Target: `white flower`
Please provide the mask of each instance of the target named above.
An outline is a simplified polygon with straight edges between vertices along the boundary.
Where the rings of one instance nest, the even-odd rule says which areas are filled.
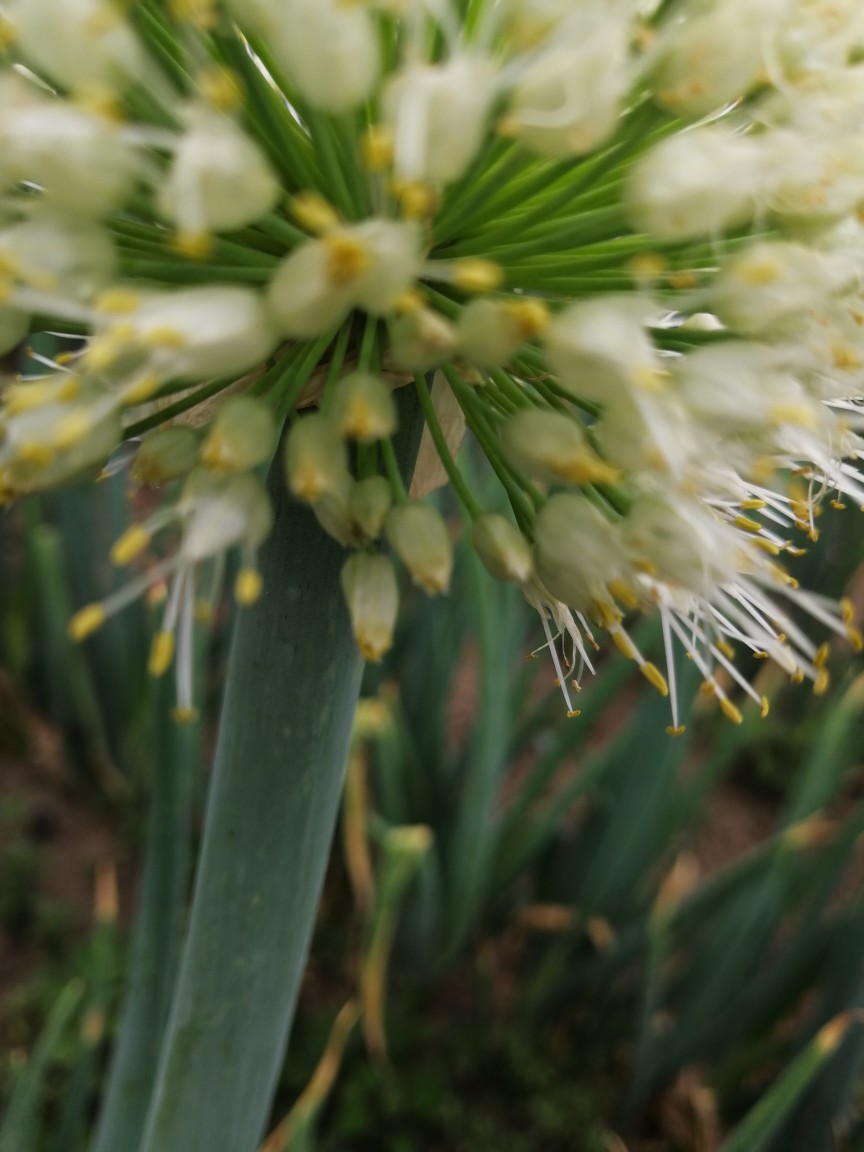
[[[134,32],[123,17],[121,6],[111,0],[11,0],[6,0],[4,8],[17,44],[30,62],[61,86],[73,90],[84,90],[97,87],[124,88],[142,72],[143,54]]]
[[[655,146],[636,162],[628,174],[624,195],[625,206],[634,225],[661,241],[679,241],[701,236],[711,236],[747,222],[753,214],[763,194],[766,171],[765,151],[762,139],[741,135],[719,125],[710,125],[672,135]]]
[[[5,78],[0,89],[0,145],[4,153],[0,166],[7,185],[21,181],[33,183],[42,189],[48,205],[87,216],[101,216],[121,206],[131,192],[139,172],[139,158],[131,145],[126,142],[118,125],[103,117],[86,111],[58,98],[37,95],[35,89]]]
[[[623,99],[633,80],[627,47],[631,30],[629,15],[607,11],[574,21],[572,33],[553,38],[529,60],[521,64],[510,95],[508,111],[503,127],[506,132],[514,135],[527,147],[543,155],[556,157],[584,153],[596,147],[614,131]]]
[[[276,338],[260,297],[253,289],[237,286],[216,285],[155,293],[127,294],[116,301],[106,298],[95,327],[95,336],[86,356],[93,371],[111,370],[116,363],[125,364],[128,357],[138,358],[139,370],[160,380],[196,381],[222,375],[238,373],[260,364],[274,347]]]
[[[651,76],[658,100],[677,114],[694,118],[705,115],[746,94],[760,78],[771,55],[783,6],[783,0],[713,0],[706,5],[681,5],[662,29],[655,50]]]
[[[334,114],[346,113],[363,103],[372,93],[380,73],[380,55],[377,27],[366,5],[344,3],[339,0],[230,0],[230,6],[239,24],[255,31],[267,45],[302,99],[316,109]]]
[[[397,178],[404,181],[443,184],[453,181],[463,174],[483,142],[488,118],[497,91],[497,75],[493,62],[475,54],[460,53],[439,64],[410,63],[392,77],[384,90],[382,103],[385,120],[392,126],[394,145],[393,168]]]
[[[602,404],[609,402],[621,393],[637,389],[652,391],[660,387],[667,374],[646,328],[646,320],[655,310],[649,300],[627,296],[609,296],[569,305],[553,318],[543,336],[549,362],[561,385],[575,396]]]
[[[181,239],[185,236],[193,240],[210,233],[240,228],[253,222],[274,207],[281,195],[281,188],[261,149],[228,117],[205,108],[195,107],[187,113],[189,128],[178,141],[170,168],[158,190],[157,203],[160,214],[178,227]]]

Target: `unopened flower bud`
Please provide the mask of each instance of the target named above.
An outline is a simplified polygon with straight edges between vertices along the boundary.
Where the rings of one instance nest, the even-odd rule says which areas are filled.
[[[290,430],[285,447],[285,462],[286,476],[289,489],[298,500],[313,504],[327,495],[338,495],[343,490],[345,478],[348,473],[347,453],[344,442],[334,425],[322,413],[313,413],[298,420]]]
[[[341,582],[350,614],[353,632],[360,652],[367,661],[378,662],[391,646],[398,610],[398,586],[392,563],[388,557],[378,554],[356,553],[345,562],[341,574]]]
[[[540,334],[548,324],[548,312],[543,302],[530,300],[499,302],[484,297],[468,302],[460,314],[456,326],[459,352],[479,366],[487,368],[505,365],[525,342]]]
[[[178,227],[180,239],[202,237],[212,232],[236,229],[253,222],[274,207],[280,195],[280,185],[261,149],[229,117],[196,107],[190,115],[190,128],[178,141],[171,166],[159,188],[157,204],[160,214]]]
[[[390,326],[391,351],[393,364],[398,367],[420,372],[425,372],[450,358],[458,346],[457,333],[452,324],[441,315],[427,308],[421,308],[398,317]]]
[[[744,223],[752,216],[765,183],[765,154],[759,139],[734,133],[718,125],[709,125],[671,136],[657,144],[635,162],[628,176],[625,188],[625,205],[635,226],[662,241],[676,241],[715,234]]]
[[[395,173],[400,180],[442,184],[450,182],[462,175],[482,144],[488,116],[496,93],[496,71],[491,61],[479,56],[459,53],[440,63],[430,65],[413,62],[394,76],[383,93],[384,118],[392,125]]]
[[[131,472],[133,482],[140,486],[157,487],[188,474],[198,463],[200,444],[198,433],[186,425],[170,425],[155,430],[145,437],[135,457]]]
[[[341,490],[337,493],[327,493],[311,506],[314,515],[325,532],[345,548],[359,546],[363,541],[357,532],[356,527],[350,512],[350,495],[355,483],[350,474],[346,474]]]
[[[430,505],[418,502],[397,504],[390,510],[385,523],[386,536],[393,549],[406,566],[414,582],[431,595],[446,592],[449,586],[453,562],[452,547],[446,524],[438,512]]]
[[[379,539],[383,531],[386,517],[392,505],[392,493],[389,483],[383,476],[376,475],[358,481],[352,490],[349,502],[349,510],[354,523],[366,539],[373,540]]]
[[[512,522],[498,513],[480,515],[474,522],[472,532],[472,543],[479,557],[490,574],[499,579],[524,584],[530,577],[533,570],[533,562],[530,544]]]
[[[300,339],[319,335],[336,326],[347,314],[353,305],[351,279],[333,277],[332,245],[325,239],[316,239],[300,245],[279,264],[267,290],[267,302],[279,332],[283,335]]]
[[[395,430],[397,422],[396,411],[390,388],[380,376],[357,370],[341,378],[335,386],[329,414],[342,435],[361,442],[370,442],[390,436]]]
[[[277,432],[272,412],[266,404],[250,396],[236,396],[228,399],[220,408],[212,424],[201,453],[202,462],[211,468],[226,471],[247,471],[269,461],[274,450]]]
[[[535,539],[534,553],[537,575],[555,598],[580,611],[590,611],[595,603],[606,598],[609,581],[623,581],[628,571],[618,528],[581,495],[562,493],[551,497],[538,512],[534,525]]]
[[[512,466],[546,483],[565,482],[578,485],[615,481],[618,472],[602,461],[587,443],[581,426],[575,419],[559,412],[536,408],[521,410],[509,418],[501,430],[501,443],[506,457]]]
[[[394,310],[399,300],[421,274],[422,266],[423,232],[415,220],[396,221],[380,218],[372,218],[350,229],[350,236],[358,242],[367,258],[367,265],[353,286],[353,298],[356,305],[373,315],[383,315]]]
[[[261,545],[272,527],[273,513],[265,487],[254,473],[247,473],[223,475],[199,467],[189,475],[177,506],[184,519],[184,530],[180,549],[185,560],[194,563],[210,558],[238,544],[254,549]]]

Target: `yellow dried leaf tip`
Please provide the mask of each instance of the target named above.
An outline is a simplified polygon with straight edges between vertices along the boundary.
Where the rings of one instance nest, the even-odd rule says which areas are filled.
[[[235,584],[235,598],[238,604],[248,606],[256,602],[260,597],[263,586],[262,578],[259,572],[252,568],[244,568],[238,573]]]
[[[102,626],[106,617],[103,606],[97,602],[86,606],[77,612],[70,621],[68,628],[70,638],[77,642],[83,641]]]
[[[174,653],[174,635],[170,632],[161,631],[154,638],[148,664],[148,670],[151,676],[160,677],[166,673],[172,662]]]

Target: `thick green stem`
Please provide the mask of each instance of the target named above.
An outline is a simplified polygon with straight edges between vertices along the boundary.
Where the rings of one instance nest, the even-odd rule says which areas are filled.
[[[241,611],[234,639],[190,926],[142,1152],[254,1152],[260,1142],[283,1057],[312,930],[338,808],[351,725],[360,683],[361,663],[354,644],[339,581],[344,552],[324,534],[309,511],[289,501],[278,460],[271,471],[270,486],[275,508],[275,528],[260,557],[265,592],[257,606]],[[402,457],[414,460],[416,428],[405,429]]]

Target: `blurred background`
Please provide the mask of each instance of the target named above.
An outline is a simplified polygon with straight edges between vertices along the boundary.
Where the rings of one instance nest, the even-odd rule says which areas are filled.
[[[767,664],[754,674],[773,705],[766,719],[746,703],[740,728],[723,719],[683,655],[677,673],[687,732],[670,738],[668,705],[618,653],[603,652],[569,719],[555,681],[538,620],[514,589],[495,584],[462,547],[450,597],[435,601],[408,591],[395,646],[381,665],[367,669],[325,893],[265,1152],[569,1151],[578,1152],[824,1152],[864,1150],[864,890],[864,684],[861,661],[839,642],[831,649],[831,689],[820,698]],[[197,643],[199,723],[182,726],[172,720],[173,685],[146,677],[146,656],[164,588],[131,605],[80,647],[66,638],[70,614],[114,587],[107,550],[138,512],[123,468],[101,482],[22,502],[0,515],[0,1046],[1,1152],[100,1152],[100,1099],[127,1062],[155,1067],[193,876],[233,611],[227,601],[200,617]],[[854,511],[825,510],[819,546],[795,562],[801,582],[864,607],[864,540]],[[642,651],[660,646],[651,621],[633,625]],[[463,451],[477,487],[485,480],[468,444]],[[440,506],[458,529],[458,511],[442,496]]]

